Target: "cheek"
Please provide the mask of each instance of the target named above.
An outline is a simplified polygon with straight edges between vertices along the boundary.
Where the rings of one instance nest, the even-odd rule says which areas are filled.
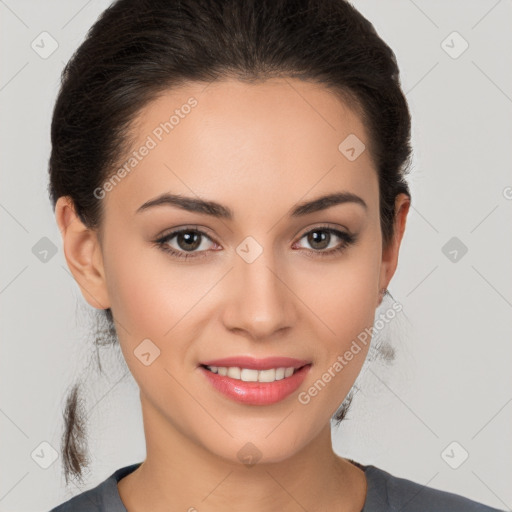
[[[373,325],[376,305],[378,283],[380,270],[380,251],[378,245],[371,241],[371,236],[366,236],[367,240],[355,246],[343,257],[336,264],[324,266],[321,271],[317,272],[303,284],[303,293],[307,298],[307,303],[318,317],[318,321],[325,326],[323,339],[330,340],[339,348],[348,343],[361,332]]]
[[[143,337],[162,339],[180,321],[207,290],[209,281],[204,272],[192,271],[184,265],[173,263],[165,253],[144,240],[132,241],[136,236],[132,233],[115,233],[105,248],[105,271],[107,278],[107,286],[112,309],[115,317],[134,338]],[[121,245],[121,240],[128,241]]]
[[[105,269],[110,300],[122,352],[130,371],[145,395],[164,403],[172,397],[180,397],[183,391],[169,375],[166,370],[173,374],[185,372],[182,363],[186,358],[189,334],[187,338],[186,330],[190,328],[187,314],[200,297],[202,288],[206,287],[203,279],[201,286],[198,276],[191,280],[192,272],[184,273],[177,265],[172,266],[161,251],[142,243],[124,246],[122,251],[118,249],[121,245],[112,237],[111,249],[105,261]],[[148,352],[148,359],[143,359]]]
[[[310,319],[317,327],[316,336],[318,341],[317,362],[314,375],[299,399],[299,403],[304,405],[303,411],[314,417],[321,417],[327,410],[331,415],[338,408],[352,387],[364,363],[371,343],[370,330],[374,323],[376,295],[379,273],[379,261],[374,254],[361,248],[353,258],[347,259],[327,272],[323,272],[320,279],[309,280],[307,286],[310,291],[307,303],[316,315]]]
[[[127,364],[142,389],[152,389],[158,395],[166,392],[168,396],[179,396],[180,388],[171,382],[165,369],[183,376],[195,368],[195,361],[191,357],[194,340],[199,340],[210,316],[204,314],[205,305],[208,301],[208,295],[223,273],[218,267],[205,265],[201,266],[178,264],[170,260],[166,253],[144,242],[134,243],[117,250],[122,246],[113,239],[105,263],[109,295],[122,351]],[[158,355],[149,367],[142,365],[139,356],[147,351],[142,346]],[[141,345],[145,339],[150,339],[151,344]],[[131,235],[126,235],[125,240]]]
[[[316,334],[319,344],[318,357],[314,379],[300,403],[308,402],[305,408],[313,415],[321,415],[320,411],[329,411],[333,413],[346,396],[360,372],[367,355],[371,343],[370,330],[374,322],[381,257],[380,240],[378,231],[369,232],[335,265],[324,267],[321,273],[316,273],[315,278],[309,278],[303,292],[308,294],[307,303],[315,313],[316,317],[311,317],[318,327]]]

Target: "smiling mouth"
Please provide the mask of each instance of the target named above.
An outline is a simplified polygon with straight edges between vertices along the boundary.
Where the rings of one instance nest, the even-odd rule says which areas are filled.
[[[200,364],[200,366],[215,374],[244,382],[272,383],[273,382],[287,379],[306,366],[312,365],[309,363],[298,367],[279,367],[262,370],[232,366],[228,367],[224,366],[217,366]]]

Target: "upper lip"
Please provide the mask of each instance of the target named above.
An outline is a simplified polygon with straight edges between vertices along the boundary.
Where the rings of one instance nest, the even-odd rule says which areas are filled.
[[[259,370],[264,370],[283,367],[286,368],[291,367],[296,368],[300,368],[305,365],[310,364],[310,361],[287,357],[276,356],[258,359],[248,356],[235,356],[225,358],[205,361],[200,363],[201,365],[223,367],[236,367]]]

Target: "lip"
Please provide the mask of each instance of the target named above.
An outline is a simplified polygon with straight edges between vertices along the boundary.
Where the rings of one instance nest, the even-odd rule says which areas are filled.
[[[238,367],[259,370],[264,370],[283,367],[288,368],[288,367],[299,368],[312,362],[310,361],[287,357],[276,356],[259,359],[248,356],[235,356],[225,358],[201,362],[200,365],[210,366],[231,367]]]
[[[297,370],[289,377],[269,383],[259,382],[247,382],[214,373],[202,366],[198,368],[206,378],[210,385],[225,396],[237,402],[248,405],[270,405],[281,401],[296,391],[302,384],[310,370],[311,364],[307,363],[304,366]],[[256,363],[268,365],[266,359],[263,364],[261,360]]]

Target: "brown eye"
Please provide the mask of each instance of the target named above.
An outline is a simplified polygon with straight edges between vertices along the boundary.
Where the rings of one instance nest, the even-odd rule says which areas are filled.
[[[200,245],[202,235],[200,233],[191,231],[184,231],[175,235],[177,244],[181,249],[188,251],[197,249]]]
[[[301,238],[301,240],[305,238],[312,250],[305,251],[320,256],[328,256],[342,251],[352,244],[356,241],[356,236],[333,228],[325,226],[326,227],[317,227],[304,234]],[[336,241],[336,237],[342,242],[335,243],[333,247],[331,243]]]
[[[207,256],[208,250],[208,244],[203,243],[205,239],[214,243],[209,236],[205,233],[196,229],[183,229],[172,232],[162,237],[155,241],[155,244],[164,251],[170,254],[174,257],[181,258],[192,258]],[[196,250],[202,247],[202,250]]]
[[[313,248],[321,250],[327,248],[329,244],[331,237],[331,233],[329,233],[325,230],[316,230],[308,233],[307,236],[307,241]],[[327,240],[327,245],[326,243]]]

